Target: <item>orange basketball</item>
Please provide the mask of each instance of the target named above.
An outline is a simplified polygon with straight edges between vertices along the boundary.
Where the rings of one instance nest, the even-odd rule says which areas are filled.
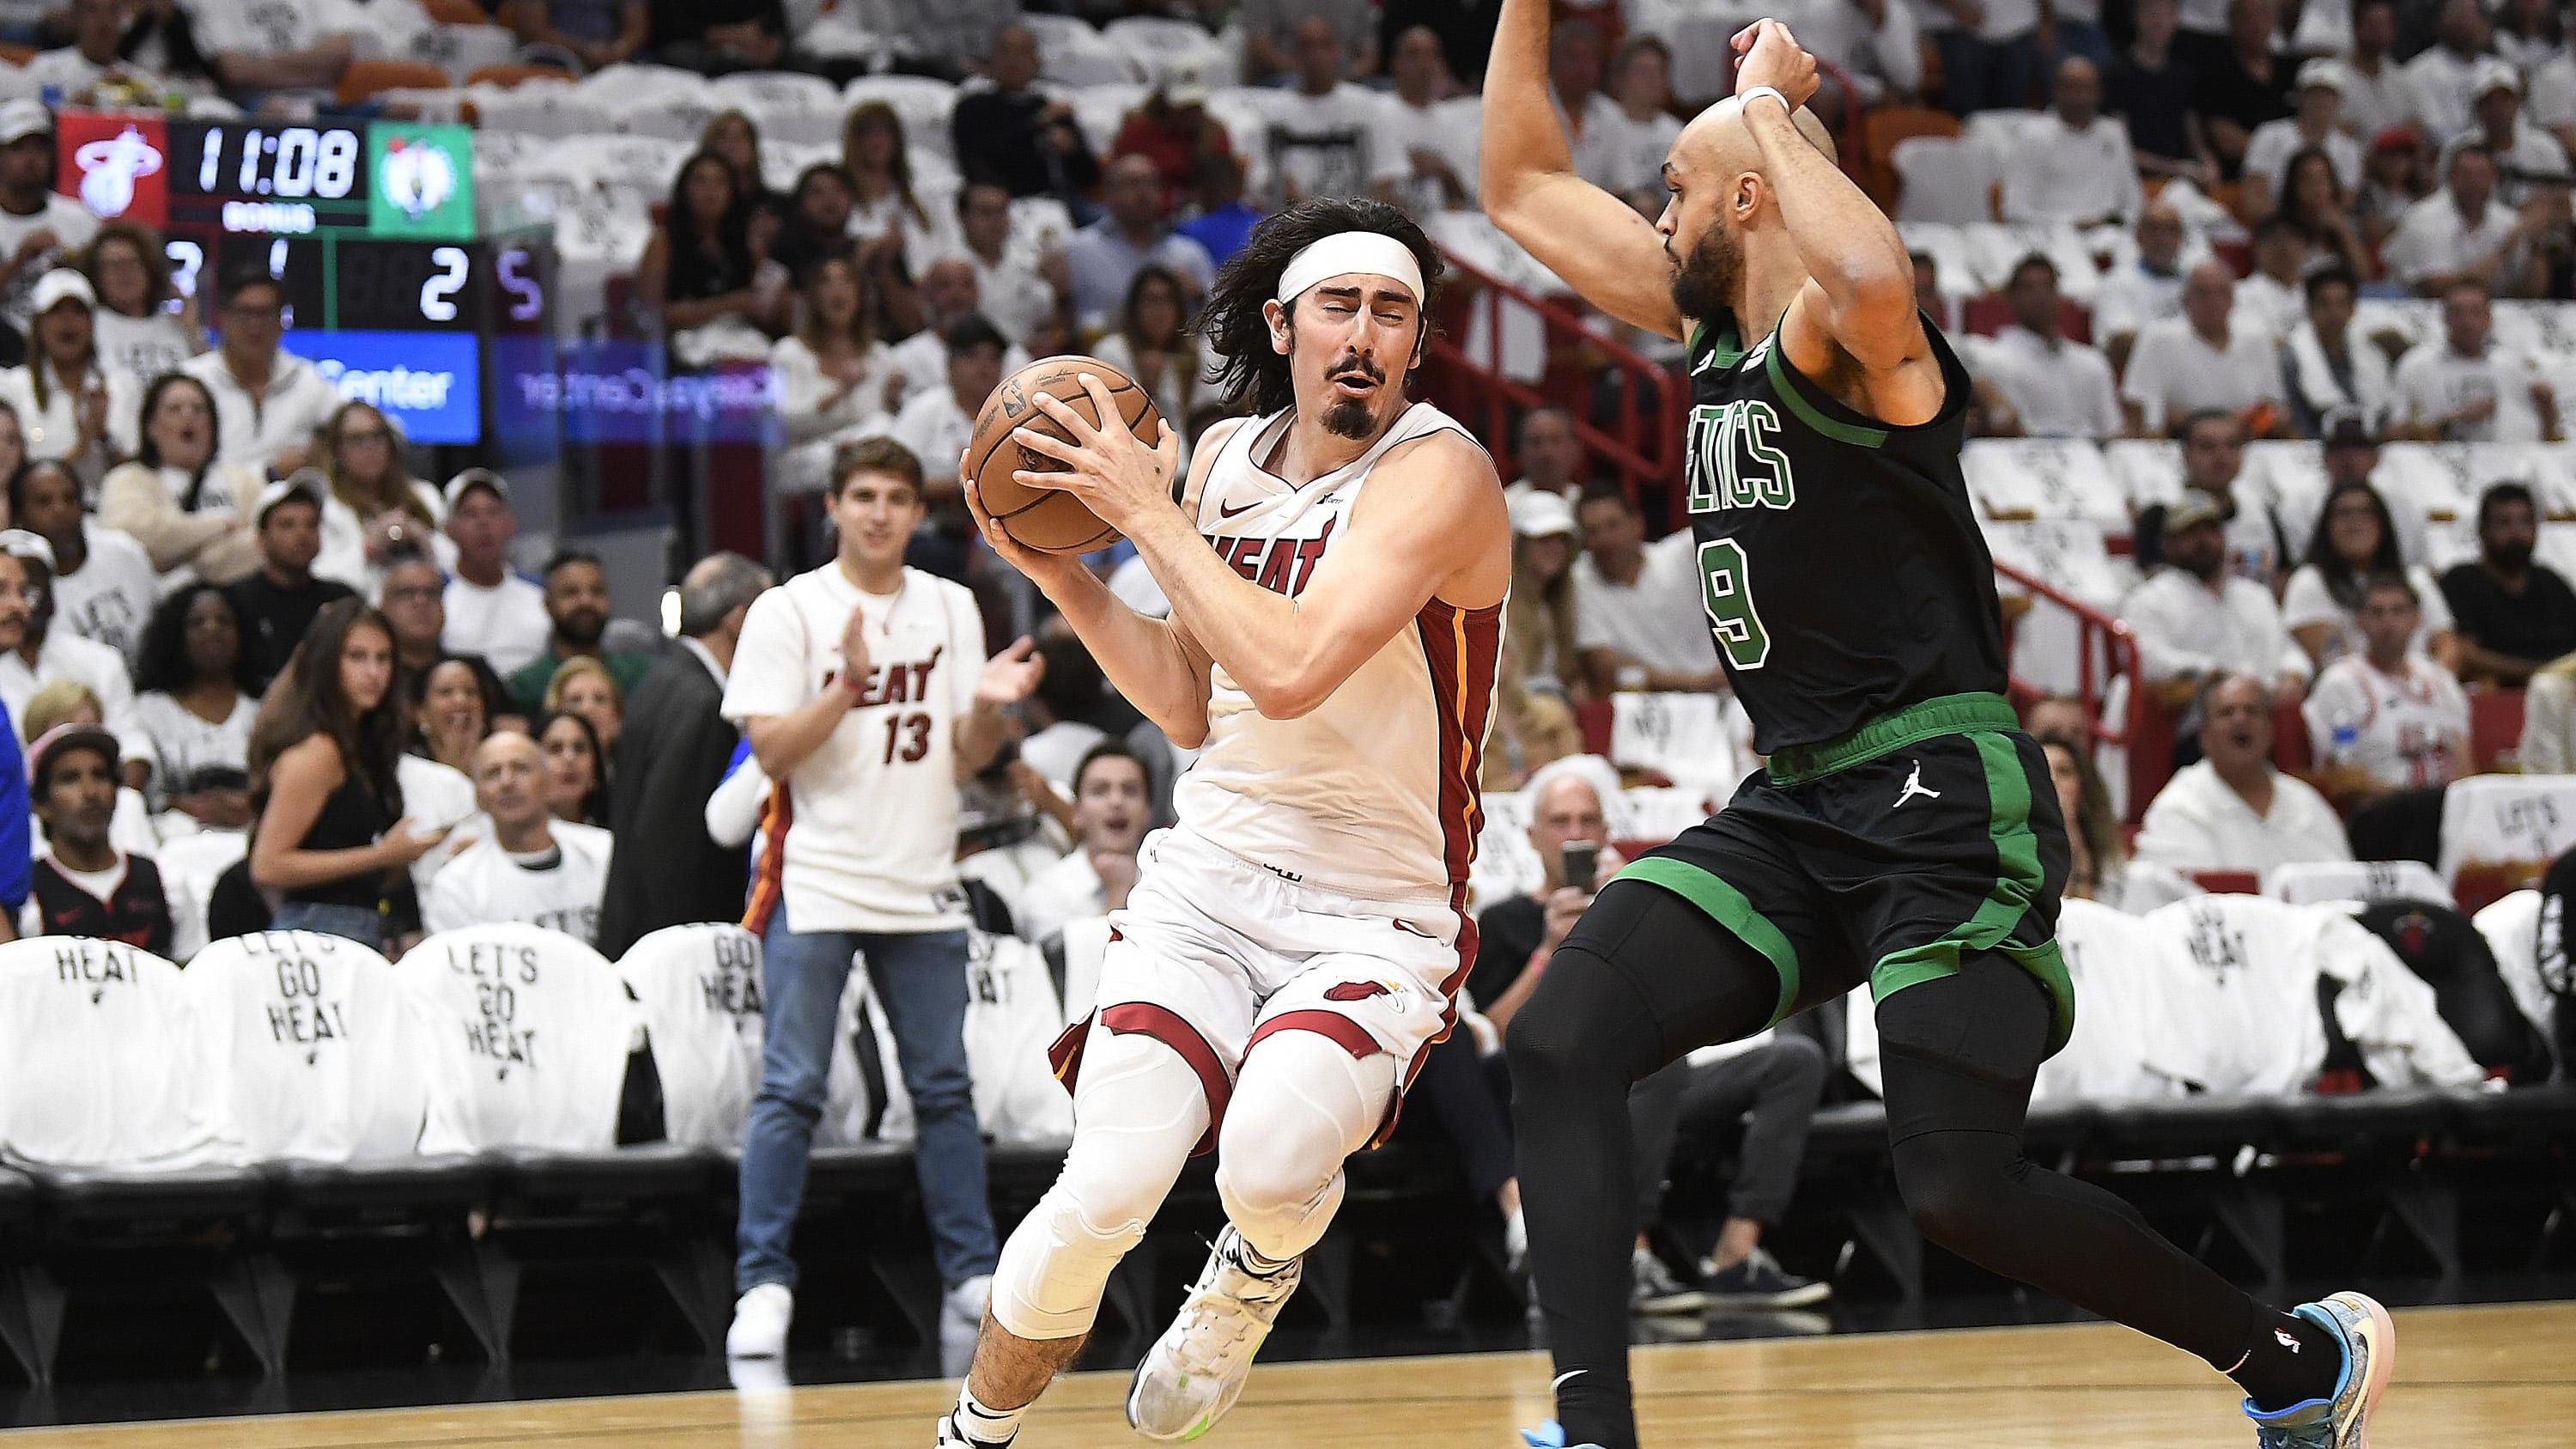
[[[1146,391],[1119,368],[1088,356],[1062,355],[1036,360],[1004,380],[977,416],[964,463],[965,475],[975,480],[983,507],[1020,545],[1050,554],[1079,555],[1116,543],[1121,536],[1070,493],[1025,486],[1012,476],[1015,471],[1050,472],[1066,470],[1061,462],[1010,440],[1014,429],[1024,427],[1062,439],[1068,436],[1034,401],[1038,393],[1053,396],[1095,426],[1099,421],[1092,395],[1076,379],[1087,372],[1104,384],[1121,421],[1150,447],[1159,441],[1161,417]]]

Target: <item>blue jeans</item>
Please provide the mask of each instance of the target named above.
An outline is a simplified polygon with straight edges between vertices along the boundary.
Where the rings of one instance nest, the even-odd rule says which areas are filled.
[[[281,903],[270,924],[272,930],[300,930],[335,936],[359,942],[381,952],[386,948],[385,917],[379,911],[345,905],[290,900]]]
[[[891,1029],[916,1121],[916,1165],[941,1279],[949,1287],[993,1271],[998,1254],[987,1196],[984,1154],[962,1034],[968,1000],[966,932],[899,934],[793,931],[783,903],[770,920],[764,942],[764,1046],[762,1080],[750,1113],[740,1166],[737,1291],[772,1282],[795,1285],[798,1272],[788,1250],[805,1187],[813,1130],[822,1110],[839,1006],[854,954],[862,954]]]

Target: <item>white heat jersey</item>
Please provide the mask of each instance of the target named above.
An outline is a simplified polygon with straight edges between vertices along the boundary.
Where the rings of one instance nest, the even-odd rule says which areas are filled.
[[[959,793],[952,766],[956,723],[970,712],[985,660],[983,626],[974,597],[963,585],[908,567],[892,595],[864,596],[834,561],[756,598],[745,620],[721,708],[730,721],[788,714],[840,683],[842,632],[853,609],[865,609],[869,673],[858,699],[819,748],[773,788],[763,826],[767,834],[744,924],[761,931],[783,900],[792,930],[915,933],[965,927],[968,918],[954,863]]]
[[[1336,893],[1371,900],[1446,898],[1463,888],[1480,826],[1479,761],[1492,713],[1504,606],[1465,610],[1436,598],[1312,711],[1291,721],[1265,718],[1221,665],[1214,671],[1205,746],[1174,792],[1180,828],[1254,864]],[[1291,598],[1303,593],[1381,457],[1403,443],[1444,429],[1471,436],[1436,407],[1416,401],[1360,458],[1296,488],[1262,467],[1283,441],[1291,415],[1284,412],[1239,426],[1225,441],[1200,488],[1196,523],[1213,548],[1243,577]]]
[[[2452,673],[2419,656],[2407,656],[2401,674],[2383,673],[2362,656],[2350,654],[2331,665],[2319,677],[2303,706],[2315,753],[2327,765],[2361,767],[2375,782],[2399,790],[2447,785],[2453,774],[2453,749],[2464,752],[2471,724],[2469,703]]]

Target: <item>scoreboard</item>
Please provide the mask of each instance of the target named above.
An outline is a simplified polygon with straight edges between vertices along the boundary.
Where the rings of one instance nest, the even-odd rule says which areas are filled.
[[[183,295],[255,266],[280,280],[288,310],[284,348],[313,361],[347,395],[375,402],[422,444],[471,444],[482,440],[486,344],[494,333],[542,331],[543,295],[535,246],[477,239],[470,127],[392,122],[194,121],[148,113],[72,111],[58,115],[56,187],[103,220],[131,219],[163,233],[175,281]]]

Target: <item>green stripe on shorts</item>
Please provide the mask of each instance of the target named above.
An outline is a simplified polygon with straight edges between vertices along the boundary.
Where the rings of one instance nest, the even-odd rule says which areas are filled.
[[[1789,1016],[1799,995],[1800,973],[1795,950],[1786,935],[1754,906],[1742,892],[1718,876],[1699,867],[1671,857],[1649,856],[1625,866],[1615,878],[1637,880],[1665,888],[1692,903],[1769,960],[1779,977],[1779,993],[1771,1026]]]
[[[1985,767],[1990,800],[1990,832],[1997,850],[1998,876],[1987,897],[1970,919],[1935,941],[1890,954],[1876,963],[1871,973],[1872,1000],[1881,1001],[1906,987],[1957,973],[1963,954],[1997,949],[2035,976],[2051,998],[2055,1015],[2048,1052],[2058,1051],[2072,1035],[2075,993],[2055,939],[2029,946],[2009,940],[2046,886],[2036,836],[2029,826],[2030,780],[2009,734],[1981,732],[1964,736],[1974,742]]]

